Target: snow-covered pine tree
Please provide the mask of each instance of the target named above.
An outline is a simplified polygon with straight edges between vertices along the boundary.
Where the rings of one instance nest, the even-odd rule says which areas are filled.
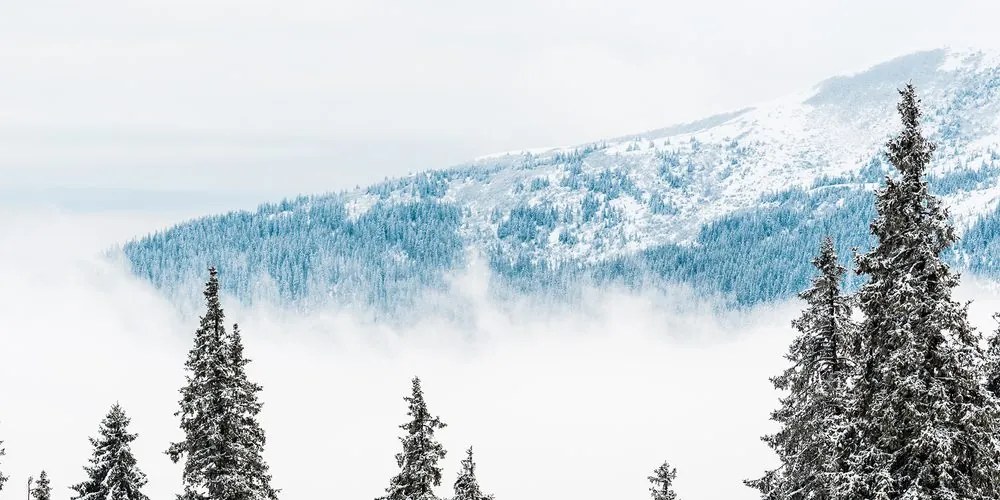
[[[263,404],[258,400],[258,393],[262,390],[261,386],[249,380],[245,368],[251,361],[244,356],[244,349],[238,325],[234,324],[227,344],[231,377],[232,405],[228,408],[229,414],[227,427],[233,430],[232,443],[237,454],[239,476],[236,483],[232,485],[237,494],[237,499],[275,500],[278,492],[271,485],[271,477],[268,466],[263,457],[263,452],[266,441],[265,433],[257,420]]]
[[[493,495],[484,494],[481,490],[475,475],[475,464],[473,458],[473,450],[471,446],[467,451],[467,457],[461,461],[461,470],[454,485],[454,495],[453,500],[493,500]]]
[[[73,500],[149,500],[141,490],[147,483],[146,475],[138,468],[136,459],[131,450],[131,444],[138,435],[127,432],[130,420],[117,402],[100,424],[99,432],[100,438],[90,438],[94,451],[90,461],[91,465],[84,468],[89,478],[71,488],[77,492]]]
[[[653,471],[653,475],[648,477],[651,484],[650,491],[653,500],[676,500],[677,496],[673,489],[673,482],[676,478],[677,472],[668,462],[665,462]]]
[[[46,472],[43,469],[34,487],[30,490],[31,496],[34,500],[51,500],[51,488],[50,481]]]
[[[210,277],[204,293],[207,308],[195,336],[195,343],[186,361],[187,383],[181,390],[180,410],[174,415],[180,416],[185,439],[170,446],[167,453],[176,462],[185,458],[183,474],[184,493],[179,497],[184,500],[275,500],[276,492],[270,485],[270,477],[260,454],[264,441],[264,435],[255,418],[261,407],[255,396],[260,387],[247,381],[243,367],[248,363],[243,357],[240,337],[227,335],[224,325],[224,315],[219,299],[219,284],[216,269],[210,268]]]
[[[849,368],[845,355],[848,339],[852,337],[855,326],[851,319],[850,298],[841,292],[841,285],[846,269],[839,264],[832,239],[828,237],[821,242],[819,253],[812,262],[818,271],[810,287],[798,295],[806,304],[804,312],[791,323],[798,332],[785,357],[792,364],[780,375],[771,379],[776,389],[787,392],[778,409],[772,413],[772,419],[782,425],[779,431],[763,438],[777,453],[781,463],[778,469],[766,472],[764,477],[746,483],[760,491],[763,499],[805,500],[827,500],[831,498],[835,480],[840,470],[836,448],[845,425],[846,409],[846,390]]]
[[[400,438],[403,450],[395,456],[401,471],[391,479],[385,495],[377,500],[437,500],[432,488],[441,484],[442,469],[436,464],[447,454],[442,445],[435,440],[435,431],[446,426],[439,418],[431,416],[425,402],[419,378],[414,377],[412,381],[412,395],[403,399],[409,403],[408,414],[412,419],[399,427],[407,432]]]
[[[989,338],[987,345],[986,361],[984,367],[985,379],[986,387],[995,398],[1000,398],[1000,324]],[[994,320],[1000,322],[1000,312],[993,316]]]
[[[848,471],[838,489],[840,499],[979,500],[1000,498],[1000,461],[997,444],[997,408],[982,382],[980,336],[967,322],[967,306],[952,300],[952,290],[959,281],[940,256],[957,238],[941,202],[928,191],[925,174],[935,148],[919,131],[920,105],[911,83],[902,90],[898,109],[904,129],[887,143],[887,158],[900,174],[895,178],[888,177],[876,196],[877,215],[870,227],[878,242],[872,251],[857,258],[858,271],[869,278],[858,292],[858,305],[866,317],[859,328],[853,352],[859,371],[853,385],[848,432],[842,443]]]
[[[3,474],[1,470],[0,472],[0,491],[2,491],[4,484],[8,479],[8,477]],[[3,447],[3,441],[0,441],[0,457],[6,456],[5,455],[5,450]]]
[[[181,417],[181,428],[184,432],[185,440],[170,445],[167,453],[174,462],[185,459],[183,473],[184,493],[178,497],[185,500],[218,500],[229,498],[228,477],[235,471],[234,454],[223,434],[222,423],[224,409],[231,405],[231,396],[226,389],[226,383],[231,378],[225,345],[224,314],[219,301],[219,284],[216,268],[210,268],[210,277],[204,292],[207,309],[195,334],[195,340],[185,365],[187,371],[186,384],[181,390],[180,409],[174,414]]]

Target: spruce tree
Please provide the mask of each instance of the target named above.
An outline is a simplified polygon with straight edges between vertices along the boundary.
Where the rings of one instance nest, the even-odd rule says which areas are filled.
[[[772,419],[782,425],[777,433],[762,438],[778,453],[781,464],[779,469],[766,472],[764,477],[746,483],[760,491],[763,499],[809,500],[827,500],[831,498],[837,476],[840,470],[836,448],[845,425],[846,395],[849,367],[845,357],[846,341],[852,337],[855,326],[851,319],[850,298],[841,293],[841,284],[846,271],[838,261],[832,239],[823,238],[818,256],[811,261],[818,271],[809,288],[798,295],[806,304],[804,312],[791,323],[798,333],[785,357],[791,364],[782,374],[771,379],[776,389],[787,392],[778,409],[772,413]]]
[[[437,464],[447,454],[442,445],[435,440],[435,431],[446,426],[439,418],[431,416],[425,402],[419,378],[415,377],[412,381],[412,395],[403,399],[409,403],[408,414],[412,419],[399,427],[406,432],[400,439],[403,450],[395,456],[400,472],[390,480],[390,484],[381,500],[437,500],[432,488],[441,484],[442,470]]]
[[[84,468],[88,477],[85,481],[71,487],[77,492],[73,500],[149,500],[141,490],[147,483],[146,475],[138,468],[136,459],[131,450],[131,444],[138,435],[127,432],[130,420],[117,402],[100,424],[99,432],[100,438],[90,438],[94,451],[90,461],[91,465]]]
[[[51,485],[47,473],[43,470],[34,486],[30,491],[31,497],[35,500],[51,500]]]
[[[1,471],[0,474],[0,491],[4,490],[3,489],[4,484],[8,479],[7,475],[6,477]],[[6,456],[5,455],[5,450],[3,447],[3,441],[0,441],[0,457]]]
[[[277,498],[277,490],[272,488],[269,467],[263,459],[263,452],[266,441],[264,432],[257,419],[262,407],[257,395],[262,390],[261,386],[249,380],[245,368],[251,361],[244,356],[244,349],[238,325],[234,324],[227,344],[232,381],[229,385],[232,391],[232,405],[228,409],[228,427],[234,430],[232,436],[234,449],[237,453],[238,472],[237,483],[232,486],[238,493],[236,498],[273,500]]]
[[[263,432],[256,420],[261,407],[257,397],[260,387],[248,381],[244,368],[248,362],[243,356],[243,347],[238,331],[228,336],[224,324],[224,314],[219,299],[219,284],[216,270],[212,267],[204,295],[206,299],[206,312],[195,335],[195,342],[186,362],[187,383],[181,390],[180,410],[174,415],[180,416],[185,439],[171,445],[167,452],[174,462],[185,460],[183,472],[184,492],[180,497],[185,500],[275,500],[277,493],[270,485],[270,478],[261,454],[265,440]]]
[[[989,338],[986,356],[986,362],[984,368],[986,387],[995,398],[1000,398],[1000,325]],[[1000,321],[1000,313],[993,315],[994,320]]]
[[[869,278],[858,292],[859,307],[865,316],[853,347],[859,371],[854,383],[847,435],[842,442],[844,458],[849,470],[839,483],[838,494],[846,499],[981,500],[998,498],[997,412],[994,400],[981,382],[982,353],[978,345],[980,337],[967,322],[967,305],[952,300],[952,290],[959,281],[940,256],[957,238],[940,201],[929,192],[925,175],[935,147],[919,131],[920,104],[910,83],[902,90],[898,109],[904,129],[887,143],[887,158],[898,171],[898,177],[886,177],[885,184],[876,194],[877,215],[870,228],[878,243],[869,253],[857,257],[858,271]]]
[[[461,461],[461,470],[454,485],[454,495],[453,500],[493,500],[493,495],[484,494],[481,490],[475,475],[475,464],[473,460],[473,451],[471,446],[467,451],[467,458]]]
[[[653,471],[653,475],[648,477],[651,484],[650,491],[653,500],[676,500],[677,496],[673,489],[673,482],[676,478],[677,472],[675,468],[672,468],[668,462],[665,462]]]
[[[185,459],[183,474],[184,492],[181,498],[188,500],[217,500],[228,497],[228,492],[223,489],[224,481],[234,472],[233,454],[222,428],[223,412],[231,403],[231,397],[226,388],[229,367],[225,349],[224,314],[218,297],[219,287],[217,272],[213,267],[204,294],[207,306],[207,310],[195,335],[194,346],[189,353],[185,366],[188,373],[186,377],[187,383],[181,390],[180,410],[174,414],[181,417],[181,428],[186,436],[183,441],[171,444],[167,453],[174,462]]]

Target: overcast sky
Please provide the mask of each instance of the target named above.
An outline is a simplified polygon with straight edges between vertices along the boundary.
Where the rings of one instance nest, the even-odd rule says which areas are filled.
[[[523,148],[579,143],[683,122],[803,90],[832,75],[859,70],[898,55],[947,45],[989,47],[1000,9],[982,1],[921,2],[913,1],[746,2],[741,0],[660,1],[506,1],[157,0],[4,0],[0,5],[0,192],[16,198],[63,189],[201,191],[256,198],[335,190],[428,168],[443,167],[486,153]]]

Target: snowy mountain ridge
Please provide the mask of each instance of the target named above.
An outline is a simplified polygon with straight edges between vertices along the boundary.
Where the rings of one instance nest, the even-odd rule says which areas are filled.
[[[467,264],[469,252],[486,255],[498,288],[566,295],[583,279],[642,287],[680,281],[747,305],[786,296],[801,288],[808,276],[808,260],[823,233],[835,235],[842,255],[867,244],[871,193],[891,168],[882,161],[881,146],[899,127],[895,109],[899,86],[914,81],[925,107],[923,130],[938,144],[931,175],[932,189],[943,197],[965,239],[954,256],[974,272],[995,274],[997,203],[1000,198],[1000,56],[976,51],[939,50],[906,55],[857,74],[828,79],[809,92],[695,122],[585,145],[489,155],[451,169],[425,172],[349,192],[305,197],[262,206],[257,210],[205,218],[132,242],[123,249],[136,273],[174,293],[191,285],[207,265],[216,264],[237,281],[229,291],[248,300],[263,297],[281,302],[346,302],[379,307],[411,304],[424,288],[445,289],[444,275]],[[754,266],[775,270],[753,272]]]

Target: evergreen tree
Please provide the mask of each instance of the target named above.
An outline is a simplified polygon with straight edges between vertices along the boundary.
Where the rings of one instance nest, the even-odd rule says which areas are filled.
[[[986,387],[995,398],[1000,398],[1000,325],[989,338],[986,358],[986,362],[984,367]],[[1000,321],[1000,312],[993,316],[994,320]]]
[[[0,491],[2,491],[4,484],[8,479],[7,475],[6,477],[1,471],[0,473]],[[3,447],[3,441],[0,441],[0,457],[6,456],[5,455],[5,450]]]
[[[181,390],[180,410],[174,416],[181,416],[181,428],[186,435],[183,441],[171,444],[168,454],[175,463],[185,457],[183,474],[184,494],[180,497],[188,500],[216,500],[228,497],[228,492],[223,489],[226,480],[234,471],[233,454],[228,442],[223,436],[222,420],[224,409],[231,405],[231,397],[226,388],[229,368],[225,348],[224,314],[218,297],[219,285],[216,270],[212,267],[204,295],[207,305],[207,310],[196,333],[194,346],[189,353],[185,366],[188,372],[186,379],[187,383]]]
[[[232,405],[227,419],[229,427],[234,431],[232,437],[238,465],[238,483],[234,485],[238,491],[243,491],[236,498],[273,500],[277,498],[277,491],[270,485],[271,477],[268,466],[262,456],[266,441],[264,432],[257,419],[262,407],[257,395],[262,390],[261,386],[249,380],[245,368],[251,362],[244,355],[244,349],[238,325],[234,324],[228,343],[229,364],[232,376]]]
[[[119,405],[115,404],[101,423],[99,430],[100,437],[89,439],[95,451],[90,461],[91,465],[85,468],[88,478],[82,483],[72,486],[76,493],[74,500],[149,500],[141,490],[147,483],[146,475],[138,468],[136,459],[131,450],[131,444],[138,435],[127,432],[130,420]]]
[[[812,262],[818,271],[809,288],[798,295],[806,302],[806,309],[792,324],[799,333],[792,343],[786,357],[791,364],[780,376],[771,379],[776,389],[788,392],[778,409],[772,413],[772,419],[782,425],[778,433],[763,438],[778,453],[782,467],[766,473],[763,478],[746,483],[760,491],[764,499],[806,500],[830,500],[840,466],[836,450],[845,423],[846,403],[846,386],[849,373],[844,351],[855,327],[851,319],[850,298],[841,293],[841,284],[846,270],[838,262],[832,239],[828,237],[822,241],[819,254]]]
[[[998,495],[997,411],[994,400],[981,382],[982,353],[978,345],[980,337],[967,322],[967,305],[952,300],[952,290],[959,281],[940,256],[957,238],[938,199],[930,194],[924,177],[935,147],[922,136],[919,126],[920,106],[912,84],[900,91],[899,111],[904,129],[887,143],[887,157],[900,175],[888,178],[876,195],[877,215],[870,228],[878,243],[869,253],[857,257],[858,271],[869,278],[858,292],[859,306],[865,316],[853,347],[860,373],[856,376],[843,452],[849,471],[839,484],[838,495],[846,499],[966,500],[997,499]]]
[[[51,500],[51,486],[46,471],[42,470],[34,487],[30,491],[31,497],[35,500]]]
[[[419,378],[415,377],[412,381],[412,395],[403,399],[409,403],[409,411],[410,421],[400,426],[406,432],[400,439],[403,449],[395,456],[401,471],[390,480],[390,484],[381,500],[437,500],[432,487],[440,485],[442,473],[441,468],[436,464],[447,454],[442,445],[434,439],[435,430],[446,427],[439,417],[432,417],[425,402]]]
[[[493,500],[493,495],[484,494],[481,490],[475,475],[475,464],[473,460],[473,451],[471,446],[467,451],[467,458],[461,461],[462,469],[459,474],[454,485],[454,495],[453,500]]]
[[[257,397],[260,387],[248,381],[244,368],[248,362],[243,356],[242,341],[236,328],[233,335],[227,335],[224,325],[224,315],[219,299],[219,284],[216,269],[210,268],[210,277],[204,293],[207,309],[195,334],[195,344],[186,360],[187,383],[181,390],[180,410],[174,415],[180,416],[185,439],[171,445],[167,452],[174,462],[185,459],[183,474],[184,492],[180,497],[184,500],[275,500],[277,493],[270,485],[270,478],[261,454],[265,440],[263,432],[256,420],[261,407]]]
[[[650,490],[653,500],[676,500],[677,496],[673,489],[673,482],[676,478],[677,472],[675,468],[672,468],[668,462],[665,462],[654,471],[653,475],[648,477],[651,484]]]

